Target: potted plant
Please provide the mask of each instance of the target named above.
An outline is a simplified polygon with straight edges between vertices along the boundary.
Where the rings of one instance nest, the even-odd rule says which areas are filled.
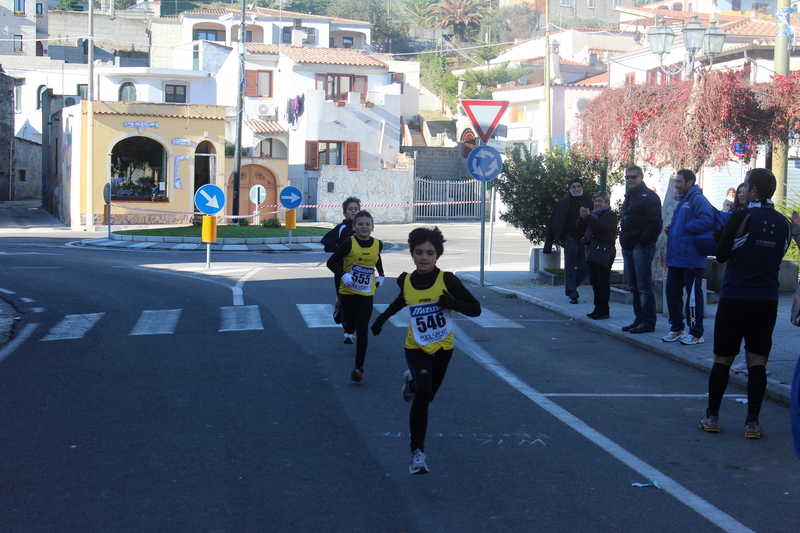
[[[366,100],[362,102],[362,106],[366,108],[372,108],[374,107],[374,103],[368,100]]]
[[[343,99],[335,101],[336,106],[339,107],[343,107],[346,105],[347,101]]]

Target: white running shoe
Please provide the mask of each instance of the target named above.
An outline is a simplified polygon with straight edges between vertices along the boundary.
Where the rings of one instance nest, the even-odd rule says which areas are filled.
[[[355,338],[355,334],[352,334],[344,333],[343,342],[343,344],[354,344]]]
[[[670,331],[666,336],[662,337],[662,341],[667,342],[675,342],[681,340],[688,335],[688,332],[684,330],[685,331]]]
[[[731,366],[731,370],[735,373],[742,373],[749,376],[749,373],[746,361],[743,361],[738,364]],[[767,367],[766,372],[768,376],[770,373]]]
[[[421,450],[417,449],[412,452],[411,460],[411,464],[409,470],[412,475],[425,474],[429,473],[429,471],[425,461],[426,460],[426,456]]]
[[[703,336],[698,337],[688,334],[683,337],[680,341],[682,345],[695,345],[704,343],[705,341]]]

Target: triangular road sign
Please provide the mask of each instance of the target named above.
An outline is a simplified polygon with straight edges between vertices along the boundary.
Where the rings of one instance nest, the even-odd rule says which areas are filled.
[[[506,101],[484,100],[461,100],[461,104],[482,142],[487,143],[491,135],[508,107],[510,102]]]

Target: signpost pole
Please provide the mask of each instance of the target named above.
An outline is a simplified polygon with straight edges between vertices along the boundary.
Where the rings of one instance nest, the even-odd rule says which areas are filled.
[[[480,287],[485,287],[484,278],[484,265],[485,243],[485,214],[486,192],[485,183],[481,183],[481,192],[480,215],[481,220],[480,241],[480,272],[479,277]],[[480,139],[476,139],[476,150],[480,147],[481,143]]]
[[[491,267],[492,261],[492,253],[493,233],[495,212],[495,208],[496,188],[492,187],[491,199],[490,206],[490,227],[488,249],[488,263]]]

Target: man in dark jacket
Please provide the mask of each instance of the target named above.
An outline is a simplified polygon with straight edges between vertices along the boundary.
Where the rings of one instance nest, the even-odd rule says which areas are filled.
[[[624,262],[624,271],[628,286],[633,296],[634,322],[621,330],[633,333],[646,333],[655,331],[656,317],[655,300],[652,283],[652,264],[655,253],[655,243],[662,229],[661,202],[657,194],[648,188],[643,181],[643,172],[640,167],[633,165],[626,169],[625,176],[628,189],[621,211],[621,222],[619,238]]]
[[[564,272],[565,294],[569,299],[569,303],[577,304],[579,296],[577,289],[589,273],[585,258],[583,247],[580,242],[584,232],[579,230],[577,224],[580,217],[580,207],[591,209],[593,203],[583,194],[583,181],[579,178],[573,178],[569,183],[569,194],[558,201],[554,209],[547,231],[544,247],[542,252],[546,254],[551,253],[554,242],[560,243],[564,251]]]
[[[705,296],[702,290],[703,273],[707,262],[707,256],[699,254],[694,242],[694,237],[706,233],[710,234],[714,227],[715,217],[714,209],[696,184],[696,177],[693,171],[686,169],[677,171],[675,179],[676,198],[678,202],[675,206],[670,224],[664,227],[664,233],[668,236],[666,265],[668,269],[665,291],[671,327],[670,332],[661,339],[666,342],[679,342],[684,345],[696,345],[704,342],[704,330],[703,323]],[[687,293],[684,307],[684,289]]]

